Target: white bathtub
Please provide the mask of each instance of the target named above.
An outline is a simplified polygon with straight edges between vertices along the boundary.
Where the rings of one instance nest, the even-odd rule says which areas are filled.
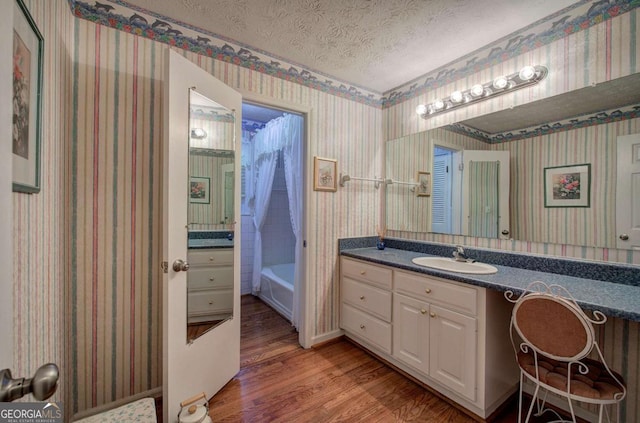
[[[261,272],[261,289],[258,295],[261,299],[290,321],[292,317],[293,295],[294,263],[287,263],[268,266],[263,268]]]

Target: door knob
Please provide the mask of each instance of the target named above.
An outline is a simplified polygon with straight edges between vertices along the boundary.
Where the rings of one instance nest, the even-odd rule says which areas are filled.
[[[629,237],[627,234],[621,234],[619,237],[621,240],[626,241],[630,238]]]
[[[176,259],[173,263],[173,270],[176,272],[184,271],[188,271],[190,266],[188,262],[185,261],[180,259]]]

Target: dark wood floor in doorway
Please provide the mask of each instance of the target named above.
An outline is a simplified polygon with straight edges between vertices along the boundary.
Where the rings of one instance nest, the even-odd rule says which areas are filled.
[[[210,402],[212,422],[395,422],[473,422],[473,419],[346,340],[342,340],[305,350],[299,346],[296,332],[287,321],[255,297],[242,296],[241,371]],[[508,412],[496,421],[503,423],[517,421],[513,412]]]

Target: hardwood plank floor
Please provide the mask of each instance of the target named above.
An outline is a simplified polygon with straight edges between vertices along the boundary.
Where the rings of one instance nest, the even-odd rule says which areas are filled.
[[[346,340],[340,340],[307,350],[299,346],[297,333],[284,318],[253,296],[242,296],[241,349],[241,371],[210,402],[210,412],[213,422],[425,422],[474,422],[472,418]],[[497,422],[516,422],[515,414],[509,410]]]

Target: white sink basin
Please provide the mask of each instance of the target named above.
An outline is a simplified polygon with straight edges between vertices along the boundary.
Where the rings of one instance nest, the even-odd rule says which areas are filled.
[[[420,257],[412,259],[412,262],[417,265],[453,272],[472,274],[492,274],[497,273],[497,268],[488,264],[476,262],[463,262],[457,261],[451,258],[441,257]]]

